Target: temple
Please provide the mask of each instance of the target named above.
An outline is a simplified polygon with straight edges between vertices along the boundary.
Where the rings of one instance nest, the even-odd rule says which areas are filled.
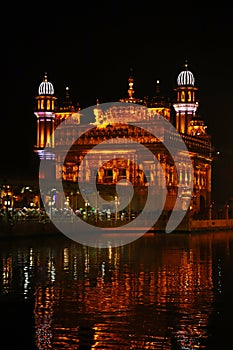
[[[47,72],[39,87],[36,102],[35,115],[37,119],[37,139],[35,151],[40,159],[54,160],[54,167],[51,171],[51,177],[57,178],[62,177],[66,194],[67,202],[58,204],[62,206],[69,203],[74,209],[87,206],[88,198],[82,198],[78,185],[78,178],[88,182],[95,177],[98,189],[106,199],[115,197],[115,185],[121,180],[130,181],[134,188],[134,198],[129,209],[133,212],[140,212],[146,200],[148,183],[156,184],[155,196],[162,188],[166,188],[167,194],[164,210],[169,213],[177,200],[177,193],[178,183],[182,189],[180,201],[180,207],[184,210],[190,209],[193,215],[200,216],[207,212],[211,202],[211,181],[212,153],[211,136],[207,133],[205,124],[198,112],[199,103],[197,96],[198,89],[196,85],[194,76],[186,61],[184,67],[177,77],[173,100],[161,95],[160,82],[156,81],[153,98],[141,98],[136,96],[132,71],[128,79],[128,95],[119,100],[119,108],[113,105],[104,110],[98,99],[89,120],[78,104],[74,105],[71,99],[69,87],[66,87],[65,97],[64,101],[59,102],[55,94],[53,84],[48,81]],[[172,124],[183,140],[188,151],[180,153],[176,164],[161,140],[166,137],[171,140],[177,136],[172,131],[158,139],[150,130],[158,124],[159,116],[163,116],[168,122]],[[159,166],[148,159],[138,164],[137,153],[132,145],[125,146],[125,140],[135,141],[147,147],[158,159]],[[85,157],[93,147],[115,137],[117,145],[116,150],[112,157],[99,149],[86,159]],[[75,127],[88,131],[82,134],[73,144],[66,156],[64,154],[63,146],[68,145],[73,136]],[[54,138],[54,131],[63,121],[67,121],[58,138]],[[187,157],[191,158],[193,173],[193,179],[190,178],[190,169],[187,169]],[[100,166],[96,175],[94,171],[94,165],[97,161]],[[192,198],[191,203],[186,200],[192,187]],[[55,201],[59,201],[58,193]],[[43,178],[43,172],[39,176]],[[64,157],[65,161],[61,161]]]

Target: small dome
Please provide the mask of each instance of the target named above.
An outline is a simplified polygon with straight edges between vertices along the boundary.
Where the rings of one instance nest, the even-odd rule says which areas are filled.
[[[179,86],[186,85],[190,86],[190,85],[194,86],[195,81],[193,73],[188,70],[188,66],[186,62],[185,66],[185,70],[184,70],[179,74],[177,79],[177,83]]]
[[[40,85],[38,90],[38,94],[41,95],[53,95],[54,93],[54,88],[52,84],[52,83],[47,81],[47,76],[46,72],[43,80],[43,81]]]

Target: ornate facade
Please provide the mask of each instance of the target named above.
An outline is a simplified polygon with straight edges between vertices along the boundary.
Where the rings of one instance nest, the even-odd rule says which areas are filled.
[[[89,121],[83,114],[79,106],[74,106],[71,100],[68,86],[66,90],[66,94],[64,103],[58,103],[53,86],[47,79],[47,74],[39,87],[35,112],[37,119],[37,140],[35,151],[40,158],[55,159],[54,177],[58,178],[62,176],[63,181],[67,190],[67,196],[74,208],[85,205],[80,198],[77,183],[79,177],[87,182],[96,177],[96,182],[105,197],[114,197],[115,184],[121,180],[127,180],[131,182],[135,191],[134,199],[131,210],[140,211],[146,199],[148,182],[156,184],[158,194],[162,187],[167,189],[167,196],[164,210],[171,211],[177,198],[178,183],[182,188],[182,198],[180,198],[180,204],[183,209],[188,210],[185,206],[185,196],[189,192],[191,179],[187,167],[186,156],[191,157],[193,172],[193,187],[190,208],[194,214],[203,213],[209,207],[211,199],[211,179],[212,149],[210,135],[207,134],[204,122],[197,113],[198,107],[197,93],[198,89],[195,85],[194,75],[185,63],[184,68],[178,76],[176,87],[174,91],[175,97],[173,101],[162,96],[158,80],[156,84],[155,96],[151,98],[135,98],[134,79],[131,73],[128,82],[129,86],[127,97],[120,99],[121,104],[118,109],[114,105],[104,110],[97,100],[96,106],[92,108],[93,113]],[[156,125],[160,115],[172,123],[182,138],[188,150],[188,154],[181,153],[176,164],[162,142],[150,132],[150,125]],[[133,146],[124,147],[125,140],[136,141],[147,147],[156,157],[160,164],[160,167],[146,159],[138,165],[137,153]],[[92,158],[85,159],[85,155],[95,146],[113,138],[117,139],[117,144],[119,151],[119,158],[117,149],[113,156],[99,150],[93,153]],[[73,144],[66,156],[64,154],[63,146],[68,144],[73,136],[75,127],[85,130],[89,124],[89,130],[81,135]],[[53,132],[63,121],[67,121],[56,142]],[[92,165],[97,162],[100,165],[96,176]],[[176,138],[173,132],[162,136],[162,138]],[[124,120],[131,120],[132,117],[132,125]],[[62,157],[65,156],[65,161],[61,162]],[[126,151],[122,157],[123,149]],[[138,122],[141,127],[136,127]]]

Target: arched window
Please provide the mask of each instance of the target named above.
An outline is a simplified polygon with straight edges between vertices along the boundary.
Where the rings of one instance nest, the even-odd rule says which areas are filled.
[[[185,102],[185,93],[183,90],[181,93],[181,102]]]
[[[50,110],[50,100],[47,100],[47,110]]]
[[[191,91],[188,91],[188,102],[191,102],[192,100],[192,96]]]

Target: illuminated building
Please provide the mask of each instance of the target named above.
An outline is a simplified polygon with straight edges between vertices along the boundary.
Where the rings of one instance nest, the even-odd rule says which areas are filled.
[[[131,182],[135,191],[135,199],[132,203],[131,210],[140,211],[146,199],[148,180],[156,184],[159,192],[161,188],[167,187],[167,196],[164,211],[171,211],[177,198],[177,191],[178,183],[182,188],[182,198],[180,198],[180,208],[187,211],[186,200],[190,193],[191,181],[186,161],[187,157],[191,157],[194,174],[194,185],[190,208],[194,214],[205,213],[211,202],[211,181],[212,149],[210,136],[207,134],[204,122],[197,113],[198,108],[197,93],[198,89],[195,85],[195,79],[186,62],[184,68],[178,76],[176,87],[174,91],[176,96],[172,102],[160,94],[159,80],[156,84],[155,95],[152,99],[135,97],[134,80],[132,73],[128,80],[128,96],[119,100],[122,104],[121,109],[113,105],[104,111],[98,101],[93,108],[93,120],[86,121],[79,106],[75,107],[70,98],[68,86],[66,90],[66,95],[64,103],[58,105],[53,86],[47,79],[47,74],[39,87],[35,114],[37,118],[37,143],[35,150],[41,159],[56,159],[54,170],[57,179],[62,176],[64,183],[69,184],[70,189],[67,193],[68,200],[76,207],[85,205],[84,201],[80,202],[76,185],[79,177],[87,182],[94,178],[92,159],[88,161],[83,158],[95,146],[106,140],[118,137],[119,154],[122,154],[124,139],[136,141],[147,147],[157,158],[160,163],[160,167],[146,160],[141,164],[137,164],[137,155],[133,147],[128,147],[124,157],[117,157],[118,150],[112,159],[109,159],[110,155],[100,151],[94,153],[93,157],[98,160],[100,165],[96,179],[99,189],[114,198],[114,186],[120,180],[127,180]],[[148,131],[151,124],[155,126],[160,115],[172,123],[181,136],[188,150],[188,154],[180,154],[179,161],[175,164],[171,156],[161,143]],[[84,130],[88,123],[89,131],[79,137],[72,146],[66,156],[62,149],[62,145],[69,145],[75,126]],[[67,125],[59,136],[58,141],[54,146],[54,138],[49,136],[64,119]],[[132,116],[133,125],[124,122],[126,114]],[[163,136],[171,139],[175,136],[171,134]],[[62,155],[66,160],[61,164]],[[140,128],[134,126],[140,122]],[[41,172],[39,177],[44,178]],[[173,122],[172,114],[176,122]],[[43,151],[46,144],[46,152]],[[143,131],[141,125],[145,126]]]

